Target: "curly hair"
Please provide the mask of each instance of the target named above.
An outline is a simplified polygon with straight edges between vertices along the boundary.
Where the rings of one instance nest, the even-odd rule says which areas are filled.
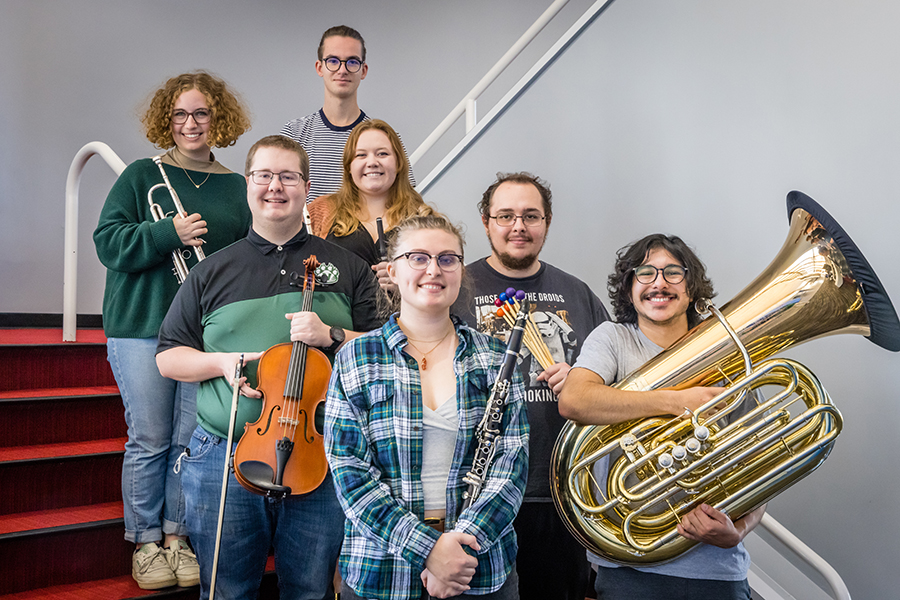
[[[320,62],[324,59],[323,53],[325,39],[332,37],[346,37],[354,39],[360,42],[362,49],[360,59],[365,63],[366,53],[365,41],[358,31],[346,25],[340,25],[329,28],[322,35],[317,51],[317,57]]]
[[[358,140],[365,131],[375,130],[383,132],[388,138],[397,163],[397,175],[390,189],[384,220],[385,229],[390,230],[407,217],[418,214],[428,214],[434,211],[412,187],[407,176],[409,164],[402,142],[392,127],[383,120],[373,119],[361,123],[354,128],[347,141],[343,153],[343,178],[341,187],[330,198],[335,210],[332,224],[327,228],[339,237],[353,233],[361,224],[360,216],[363,202],[358,187],[351,177],[350,167],[355,157]]]
[[[251,127],[248,109],[235,93],[230,90],[223,80],[203,70],[179,75],[171,78],[153,94],[148,106],[141,119],[147,139],[157,147],[167,149],[175,145],[172,132],[171,119],[174,104],[184,92],[195,89],[203,93],[211,113],[211,117],[208,141],[209,146],[223,148],[235,144],[238,138]]]
[[[616,319],[620,323],[637,323],[637,313],[632,301],[633,269],[641,265],[651,250],[663,249],[675,258],[687,269],[685,278],[687,293],[692,301],[687,311],[688,326],[693,327],[701,321],[693,302],[701,298],[712,299],[716,294],[712,284],[706,274],[706,268],[690,247],[677,236],[667,236],[663,234],[652,234],[618,250],[613,273],[608,276],[607,286]]]
[[[498,172],[496,176],[497,178],[487,189],[484,193],[478,205],[478,209],[481,214],[483,223],[486,223],[490,215],[491,202],[494,194],[501,184],[508,182],[519,184],[531,184],[537,189],[541,197],[547,225],[549,225],[552,218],[552,194],[548,183],[536,176],[528,172],[522,171],[523,172],[507,173]]]

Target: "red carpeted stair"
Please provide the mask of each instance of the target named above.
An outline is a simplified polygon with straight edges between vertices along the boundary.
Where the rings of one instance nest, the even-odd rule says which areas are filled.
[[[3,434],[0,438],[0,598],[122,599],[139,597],[198,598],[198,588],[184,589],[175,587],[153,593],[140,590],[130,576],[132,545],[124,540],[121,493],[121,470],[126,432],[121,399],[106,359],[105,338],[100,330],[79,330],[77,343],[62,343],[61,329],[0,329],[0,364],[4,365],[0,389],[0,422]]]

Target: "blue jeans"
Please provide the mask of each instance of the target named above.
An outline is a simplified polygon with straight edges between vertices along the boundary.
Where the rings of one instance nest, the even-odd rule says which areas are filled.
[[[330,473],[316,491],[304,496],[275,500],[250,493],[238,483],[233,474],[229,474],[216,586],[216,599],[256,598],[264,572],[270,546],[275,548],[275,566],[282,600],[321,600],[330,589],[343,537],[344,515],[337,499]],[[227,441],[197,426],[189,446],[190,456],[182,459],[184,493],[187,507],[187,525],[201,570],[201,599],[208,598],[213,562],[218,514]]]
[[[163,539],[163,534],[187,535],[184,519],[184,501],[181,489],[181,477],[173,469],[178,458],[190,440],[190,435],[196,424],[196,384],[181,383],[160,376],[155,359],[158,338],[109,338],[107,342],[108,358],[123,400],[128,437],[126,444],[122,476],[122,491],[124,506],[125,539],[135,543],[155,542]]]

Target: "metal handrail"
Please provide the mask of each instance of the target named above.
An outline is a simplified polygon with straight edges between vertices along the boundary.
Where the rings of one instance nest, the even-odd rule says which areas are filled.
[[[821,574],[830,587],[833,595],[837,600],[850,600],[850,595],[847,587],[843,580],[834,568],[826,561],[773,517],[766,512],[760,522],[760,525],[811,567]]]
[[[483,91],[480,87],[489,76],[495,78],[500,72],[494,73],[498,66],[515,50],[510,62],[522,49],[517,47],[557,4],[552,5],[501,60],[444,120],[438,127],[416,150],[410,157],[410,161],[414,164],[452,124],[461,114],[467,103],[472,106],[472,116],[467,119],[467,134],[415,188],[422,195],[484,132],[527,88],[582,33],[615,0],[597,0],[576,22],[542,57],[493,108],[482,120],[470,127],[470,121],[474,121],[474,93]],[[531,37],[537,34],[538,29]]]
[[[477,99],[487,88],[558,13],[568,2],[568,0],[555,0],[535,22],[514,44],[471,90],[451,111],[448,115],[408,158],[413,166],[450,128],[462,114],[466,113],[466,132],[470,131],[475,125],[475,103]]]
[[[63,342],[76,342],[76,318],[78,229],[79,193],[81,176],[88,160],[95,155],[101,156],[117,175],[121,174],[127,166],[108,145],[97,140],[83,146],[76,154],[69,168],[66,184],[65,221],[64,293],[63,308]]]

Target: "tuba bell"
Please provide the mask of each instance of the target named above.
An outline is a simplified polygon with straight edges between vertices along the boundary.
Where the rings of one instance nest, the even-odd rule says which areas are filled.
[[[900,351],[900,321],[887,293],[861,252],[835,220],[812,199],[796,190],[786,196],[790,228],[783,248],[762,274],[719,311],[707,301],[698,302],[698,312],[716,314],[700,323],[674,344],[613,387],[633,391],[728,384],[717,397],[690,415],[633,420],[609,426],[584,426],[568,421],[556,441],[551,461],[551,489],[555,506],[569,530],[584,547],[606,559],[629,567],[665,563],[692,549],[697,543],[680,536],[675,528],[685,514],[704,502],[738,519],[814,471],[827,457],[841,428],[841,416],[815,376],[801,364],[787,359],[770,359],[773,355],[808,340],[840,333],[860,334],[889,351]],[[724,425],[721,418],[736,411],[746,398],[752,409]],[[598,482],[593,466],[600,461],[608,477]]]

